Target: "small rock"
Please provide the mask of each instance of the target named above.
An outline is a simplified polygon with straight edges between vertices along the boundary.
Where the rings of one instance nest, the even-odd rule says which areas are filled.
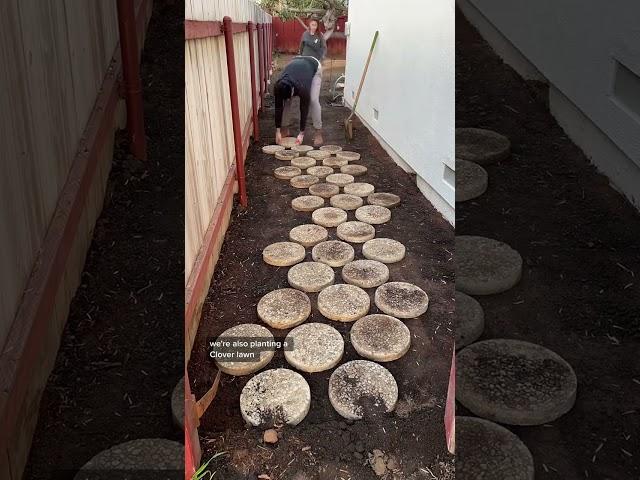
[[[399,465],[395,458],[394,457],[390,457],[386,463],[386,467],[390,470],[392,471],[396,471],[399,470]]]
[[[381,476],[383,476],[386,472],[387,468],[384,461],[383,457],[379,456],[375,456],[372,466],[372,467],[376,475]]]
[[[269,429],[264,432],[263,439],[265,443],[274,444],[278,442],[278,434],[276,430],[272,429]]]

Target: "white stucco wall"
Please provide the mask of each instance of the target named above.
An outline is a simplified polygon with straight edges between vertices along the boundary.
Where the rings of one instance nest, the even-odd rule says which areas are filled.
[[[455,75],[454,55],[455,29],[455,13],[454,0],[404,0],[398,3],[386,0],[350,0],[347,37],[345,103],[352,106],[375,30],[380,32],[356,112],[391,155],[404,168],[414,170],[419,177],[418,185],[433,204],[453,224],[455,215],[455,163],[454,159]]]

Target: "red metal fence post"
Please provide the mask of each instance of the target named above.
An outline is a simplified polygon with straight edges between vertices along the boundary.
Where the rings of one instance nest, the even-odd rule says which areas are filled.
[[[249,53],[250,63],[250,77],[251,83],[252,105],[253,136],[255,142],[257,141],[259,136],[258,115],[256,84],[255,56],[253,35],[254,25],[253,21],[248,21],[248,28]]]
[[[242,139],[242,134],[239,111],[238,90],[236,73],[234,49],[232,19],[226,15],[223,19],[223,30],[225,41],[225,47],[227,59],[227,65],[230,95],[232,119],[233,130],[236,161],[236,167],[238,183],[240,203],[243,207],[247,207],[247,197],[245,179]]]
[[[264,95],[263,80],[264,76],[263,59],[264,49],[262,33],[263,26],[260,22],[257,25],[258,49],[258,55],[259,77],[259,90],[261,102],[261,110],[264,103]]]
[[[269,71],[271,72],[273,60],[272,56],[273,50],[273,40],[272,23],[269,23],[269,27],[268,31],[269,35],[269,57],[268,55],[269,63]]]

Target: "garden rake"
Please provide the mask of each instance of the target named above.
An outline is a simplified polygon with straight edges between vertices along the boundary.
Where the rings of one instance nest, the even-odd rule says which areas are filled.
[[[354,116],[361,91],[364,82],[371,58],[378,36],[379,31],[376,31],[374,35],[367,59],[358,88],[355,100],[352,111],[348,117],[344,120],[345,128],[345,133],[348,140],[353,140],[353,130],[352,117]]]

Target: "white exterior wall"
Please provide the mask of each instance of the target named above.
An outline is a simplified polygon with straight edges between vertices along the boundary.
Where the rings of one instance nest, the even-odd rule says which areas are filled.
[[[418,185],[425,195],[450,223],[454,223],[455,199],[454,123],[455,79],[454,53],[455,29],[455,13],[454,0],[406,0],[391,3],[387,0],[349,0],[347,37],[345,102],[352,107],[374,33],[378,29],[379,35],[359,101],[356,112],[394,159],[406,170],[415,171],[418,176]],[[374,119],[374,109],[378,111],[378,118]]]

